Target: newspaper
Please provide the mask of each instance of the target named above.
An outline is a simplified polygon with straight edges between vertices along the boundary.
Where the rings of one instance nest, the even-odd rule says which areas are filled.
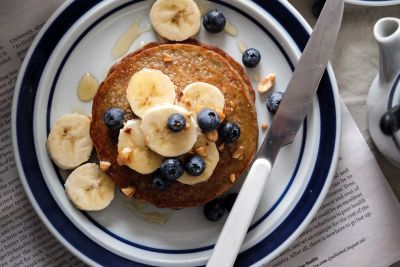
[[[281,255],[267,265],[268,267],[290,266],[387,266],[400,259],[400,207],[346,107],[342,103],[343,121],[343,134],[337,171],[331,187],[325,201],[309,226],[291,246],[281,253]],[[12,97],[19,68],[30,44],[45,21],[62,2],[61,0],[44,1],[38,0],[0,1],[0,152],[0,266],[79,266],[84,264],[63,247],[49,232],[35,213],[24,192],[16,171],[11,142],[11,125],[10,118]]]

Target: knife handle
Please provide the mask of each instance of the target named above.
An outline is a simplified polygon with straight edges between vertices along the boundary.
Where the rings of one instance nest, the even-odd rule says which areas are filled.
[[[271,170],[271,163],[267,160],[263,158],[259,158],[254,162],[244,183],[238,195],[234,205],[226,221],[207,264],[207,267],[223,267],[233,266],[238,253],[246,234],[255,212],[263,192],[265,184]]]

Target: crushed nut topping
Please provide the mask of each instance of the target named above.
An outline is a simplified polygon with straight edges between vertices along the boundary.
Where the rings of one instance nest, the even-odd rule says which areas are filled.
[[[173,60],[172,56],[171,56],[167,54],[163,54],[163,62],[167,63],[171,63]]]
[[[124,133],[129,134],[131,133],[131,128],[126,128],[124,131]]]
[[[107,171],[111,165],[111,163],[107,161],[100,161],[100,165],[99,163],[100,168],[103,172]]]
[[[223,144],[222,142],[218,147],[217,149],[220,151],[224,150],[225,146],[224,142]]]
[[[218,116],[219,117],[221,122],[223,122],[226,116],[225,115],[222,111],[218,110],[216,110],[216,112]]]
[[[265,77],[265,78],[260,81],[258,86],[258,90],[260,93],[264,93],[268,91],[274,86],[275,82],[276,75],[274,74],[270,74]]]
[[[195,150],[196,154],[197,154],[202,157],[207,157],[207,153],[205,147],[201,147],[203,146],[196,148]]]
[[[130,187],[122,188],[121,187],[121,191],[126,197],[131,198],[133,197],[136,192],[136,188],[133,186],[128,186]]]
[[[229,178],[232,184],[233,183],[236,181],[236,176],[233,172],[232,174],[230,174]]]
[[[261,126],[262,129],[265,130],[268,128],[268,124],[266,123],[262,123]]]
[[[242,145],[238,147],[232,154],[232,158],[237,159],[239,159],[242,155],[243,157],[244,149]]]
[[[128,160],[129,162],[129,157],[130,157],[133,151],[132,148],[123,148],[123,149],[119,151],[117,159],[117,163],[120,165],[124,165]]]
[[[212,130],[214,131],[206,132],[205,134],[206,138],[210,141],[212,142],[216,142],[218,139],[218,131],[216,130]]]
[[[185,105],[190,107],[191,103],[189,99],[185,99],[184,102]]]

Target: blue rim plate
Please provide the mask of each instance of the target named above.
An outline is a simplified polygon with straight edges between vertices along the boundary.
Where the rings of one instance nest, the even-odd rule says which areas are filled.
[[[359,5],[370,6],[386,6],[400,4],[400,0],[346,0],[347,3]]]
[[[130,211],[133,205],[119,194],[109,207],[99,212],[81,212],[74,208],[64,193],[63,182],[67,174],[56,169],[46,152],[46,138],[52,124],[63,114],[75,112],[90,114],[91,103],[80,103],[76,96],[76,86],[83,73],[89,71],[102,81],[113,62],[110,53],[113,43],[136,18],[141,18],[143,23],[148,23],[147,15],[152,1],[130,0],[113,1],[88,0],[84,1],[68,1],[61,6],[42,28],[27,54],[19,75],[13,102],[12,125],[14,151],[22,183],[33,206],[45,224],[63,245],[89,265],[136,266],[150,265],[175,266],[196,266],[205,264],[224,221],[212,223],[203,218],[201,206],[177,211],[147,207],[158,212],[168,213],[170,219],[162,226],[146,222]],[[340,107],[337,87],[332,69],[328,67],[320,85],[313,107],[293,144],[284,148],[279,156],[237,261],[236,266],[261,265],[273,259],[301,233],[316,213],[327,192],[335,170],[340,139]],[[238,36],[230,36],[226,34],[210,35],[202,29],[196,38],[203,42],[219,46],[240,62],[241,53],[238,48],[239,41],[244,41],[249,46],[258,47],[264,60],[255,70],[247,70],[250,79],[257,73],[263,75],[273,72],[277,75],[275,90],[283,91],[291,75],[293,67],[306,43],[311,29],[305,21],[288,2],[274,0],[236,1],[214,0],[200,4],[221,9],[238,30]],[[270,122],[272,117],[266,112],[264,97],[257,94],[256,104],[259,123]],[[130,51],[138,49],[141,43],[157,40],[155,32],[147,32],[132,44]],[[265,132],[260,131],[259,142],[264,138]]]

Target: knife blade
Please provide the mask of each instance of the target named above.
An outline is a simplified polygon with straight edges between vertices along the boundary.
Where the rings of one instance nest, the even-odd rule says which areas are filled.
[[[307,114],[311,108],[316,91],[334,49],[342,18],[344,6],[344,0],[328,0],[324,7],[307,44],[298,62],[287,87],[279,108],[273,119],[270,127],[250,170],[218,239],[207,265],[209,267],[229,266],[233,265],[261,197],[268,176],[281,148],[291,143],[295,137]]]

